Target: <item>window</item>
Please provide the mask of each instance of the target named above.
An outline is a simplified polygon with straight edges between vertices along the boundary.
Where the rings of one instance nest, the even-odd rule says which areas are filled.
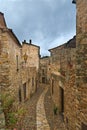
[[[18,65],[18,55],[16,55],[16,60],[17,72],[19,70]]]
[[[45,77],[42,77],[42,83],[45,83],[46,81]]]
[[[32,86],[34,86],[34,78],[32,78]]]
[[[66,119],[66,124],[68,130],[68,124],[69,122],[67,116]]]
[[[52,95],[54,92],[54,80],[52,80]]]
[[[27,83],[23,84],[24,96],[24,101],[26,98],[26,84]]]
[[[64,111],[64,92],[63,88],[60,87],[60,92],[61,104],[61,112],[63,115]]]
[[[42,71],[43,76],[45,72],[43,68]]]
[[[21,93],[21,89],[19,89],[19,102],[23,101],[22,100]]]

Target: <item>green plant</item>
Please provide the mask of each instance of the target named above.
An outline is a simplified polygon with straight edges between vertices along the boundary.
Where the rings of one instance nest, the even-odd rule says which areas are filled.
[[[13,126],[17,123],[16,113],[14,112],[10,112],[12,113],[8,113],[9,125],[10,126],[12,127]]]
[[[13,112],[14,108],[13,110],[13,105],[15,101],[14,97],[9,95],[8,93],[4,92],[1,94],[1,101],[2,107],[5,117],[5,123],[7,128],[12,128],[16,123],[17,122],[15,116],[15,112]]]
[[[1,101],[3,106],[3,110],[9,110],[10,108],[13,104],[15,100],[13,99],[15,98],[8,95],[10,94],[4,93],[1,95]]]
[[[2,106],[5,117],[5,121],[6,127],[7,129],[11,129],[15,127],[16,126],[18,122],[20,122],[24,115],[25,115],[26,111],[24,107],[22,107],[18,109],[17,107],[17,110],[14,104],[15,104],[15,99],[12,95],[11,97],[8,93],[3,93],[1,96],[1,98]]]
[[[54,105],[54,115],[57,115],[58,111],[58,109],[57,105]]]
[[[61,72],[61,69],[58,69],[58,72]]]

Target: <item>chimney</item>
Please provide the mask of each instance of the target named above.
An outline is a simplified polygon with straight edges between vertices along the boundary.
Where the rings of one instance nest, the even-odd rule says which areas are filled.
[[[26,43],[26,41],[25,39],[22,43],[24,43],[22,44]]]
[[[26,43],[26,40],[24,40],[24,43]]]
[[[32,44],[32,41],[31,38],[29,43]]]
[[[75,4],[76,4],[76,0],[73,0],[72,3]]]

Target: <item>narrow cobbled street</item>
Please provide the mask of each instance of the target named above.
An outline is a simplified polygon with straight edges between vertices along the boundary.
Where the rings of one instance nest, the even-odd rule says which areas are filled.
[[[54,106],[51,98],[49,86],[44,84],[41,84],[36,93],[32,96],[30,100],[26,102],[27,108],[28,113],[26,115],[24,121],[23,119],[23,123],[21,127],[25,130],[66,130],[62,121],[62,120],[59,115],[54,115],[53,109],[53,105]]]

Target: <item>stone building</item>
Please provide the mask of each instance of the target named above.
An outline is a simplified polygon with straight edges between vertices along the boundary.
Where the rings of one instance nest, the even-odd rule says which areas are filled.
[[[59,106],[59,96],[58,98],[59,84],[58,86],[59,82],[59,78],[60,72],[59,74],[60,70],[60,57],[61,51],[64,46],[65,45],[60,45],[62,46],[58,46],[54,48],[50,49],[49,50],[51,56],[50,57],[50,80],[51,92],[54,103],[54,105],[55,103],[58,108]]]
[[[75,103],[76,105],[75,98],[76,95],[75,90],[75,66],[76,66],[75,62],[76,54],[76,37],[72,37],[74,38],[70,40],[66,43],[65,49],[64,49],[62,54],[61,56],[61,60],[60,65],[61,63],[60,67],[61,65],[60,70],[61,70],[60,73],[61,75],[59,83],[60,91],[60,95],[61,99],[60,101],[61,111],[63,114],[66,126],[67,126],[67,128],[71,129],[75,129],[71,123],[74,119],[75,122],[74,115],[72,118],[70,117],[72,114],[72,110],[76,109],[75,108]]]
[[[24,42],[23,42],[22,46],[21,44],[14,33],[13,32],[13,31],[6,26],[6,22],[5,21],[4,16],[1,12],[0,15],[0,94],[3,94],[8,93],[10,97],[10,98],[14,98],[15,100],[14,104],[16,108],[18,108],[24,105],[25,101],[30,98],[31,95],[36,91],[38,83],[38,79],[39,61],[39,57],[40,47],[37,46],[30,43],[31,44],[28,44]]]
[[[40,64],[39,75],[39,79],[40,83],[46,83],[44,84],[49,83],[49,78],[50,64],[50,57],[49,56],[45,56],[45,57],[40,58]]]
[[[65,108],[66,111],[65,116],[67,117],[66,120],[66,124],[70,130],[86,130],[87,128],[87,87],[86,89],[87,83],[87,14],[87,1],[85,0],[73,0],[73,3],[76,3],[77,14],[76,16],[77,20],[76,25],[76,55],[75,62],[72,62],[75,63],[75,66],[72,66],[69,70],[68,68],[69,74],[69,83],[68,81],[66,85],[67,89],[67,93],[64,94],[67,95],[65,102],[68,101],[67,106]],[[72,65],[74,64],[70,64]],[[70,90],[69,88],[70,86]]]
[[[32,41],[30,39],[30,43],[27,43],[24,39],[24,42],[22,42],[22,68],[27,68],[25,69],[29,70],[28,79],[29,84],[30,94],[31,95],[37,90],[37,86],[39,81],[38,80],[39,66],[39,64],[40,60],[39,62],[40,56],[40,47],[33,44],[32,45]],[[24,76],[22,79],[23,82],[24,78]],[[26,73],[25,74],[26,76]]]
[[[77,47],[76,56],[76,95],[77,93],[76,98],[76,122],[75,124],[76,130],[78,129],[79,130],[86,130],[87,128],[87,0],[76,0],[77,17],[76,34],[76,49]]]
[[[49,83],[50,80],[50,87],[51,93],[54,103],[58,108],[59,113],[63,116],[64,122],[68,130],[87,130],[87,0],[73,0],[73,3],[76,3],[77,15],[76,36],[74,37],[66,43],[60,46],[50,49],[51,56],[49,57],[44,57],[39,60],[39,54],[40,48],[37,46],[32,44],[31,39],[29,44],[25,40],[21,45],[19,41],[11,29],[7,28],[6,22],[5,21],[4,16],[1,12],[0,15],[0,101],[1,101],[1,94],[5,92],[10,94],[10,96],[15,98],[15,103],[13,104],[17,107],[18,107],[25,103],[26,100],[30,98],[30,97],[37,89],[38,85],[38,81],[39,79],[41,83]],[[1,102],[0,102],[0,118],[2,114],[3,123],[4,125],[4,114],[1,110],[2,105]],[[39,62],[40,64],[40,70],[39,67]]]
[[[39,66],[40,50],[40,47],[36,45],[32,44],[32,40],[31,39],[29,43],[25,42],[27,41],[25,39],[23,43],[22,41],[22,55],[26,57],[27,56],[26,66],[31,67],[36,67],[37,72],[38,72]]]
[[[51,74],[51,88],[52,96],[54,101],[57,105],[60,113],[61,111],[62,113],[64,118],[64,122],[66,125],[67,129],[72,130],[87,130],[87,87],[86,89],[87,83],[87,14],[87,0],[73,0],[73,3],[76,3],[77,14],[76,19],[77,17],[76,35],[76,39],[75,37],[66,43],[62,46],[61,53],[60,51],[60,47],[56,48],[56,51],[58,51],[58,55],[57,57],[60,57],[60,62],[58,59],[57,63],[58,61],[60,65],[59,69],[60,67],[59,74],[58,71],[53,73],[52,71]],[[54,49],[51,49],[51,53],[55,53],[53,54],[53,59],[57,59],[56,58],[56,55]],[[54,61],[54,65],[56,66],[55,60]],[[52,54],[51,55],[52,58]]]
[[[69,65],[67,64],[70,64],[74,62],[75,63],[73,59],[75,59],[75,54],[74,56],[75,52],[76,48],[75,49],[76,45],[76,37],[72,37],[74,38],[72,39],[66,43],[65,43],[62,45],[55,48],[53,48],[49,50],[51,53],[51,59],[53,59],[51,63],[51,73],[50,77],[51,81],[50,79],[51,83],[51,92],[53,99],[54,102],[58,108],[59,112],[63,114],[64,116],[64,97],[66,97],[66,95],[64,95],[66,90],[66,82],[67,74],[69,73],[68,71]]]
[[[7,28],[5,21],[4,16],[1,12],[0,14],[0,82],[1,94],[4,93],[2,94],[6,93],[10,93],[8,94],[11,95],[12,98],[16,99],[15,104],[18,105],[19,98],[18,96],[18,92],[20,85],[21,87],[20,74],[20,69],[21,55],[20,50],[21,52],[21,45],[17,38],[11,29]]]

